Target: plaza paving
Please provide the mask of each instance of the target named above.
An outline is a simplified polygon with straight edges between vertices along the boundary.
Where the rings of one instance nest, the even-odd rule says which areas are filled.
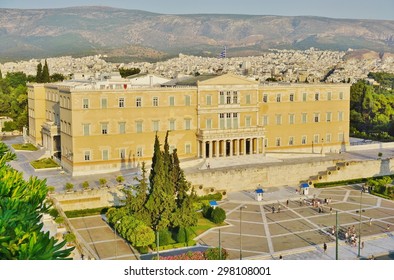
[[[357,236],[359,235],[360,215],[360,198],[361,200],[361,241],[364,242],[364,248],[360,250],[362,258],[385,254],[394,251],[394,240],[392,232],[387,231],[387,224],[393,231],[394,223],[394,202],[363,193],[361,198],[361,186],[356,185],[323,189],[312,189],[308,196],[296,194],[295,188],[288,187],[276,188],[265,194],[263,201],[258,202],[253,199],[252,192],[243,192],[230,194],[228,200],[221,202],[219,206],[226,210],[228,226],[220,228],[221,246],[230,252],[230,259],[236,259],[240,257],[241,246],[240,237],[242,233],[242,257],[248,259],[275,259],[281,255],[287,259],[335,259],[335,237],[331,232],[336,223],[336,211],[338,214],[340,259],[356,259],[358,254],[358,246],[352,246],[345,242],[344,232],[350,227],[355,226]],[[219,246],[219,229],[212,229],[198,238],[199,243],[210,246]],[[314,198],[321,200],[331,199],[331,203],[323,206],[323,213],[319,213],[318,209],[312,206],[310,201]],[[323,242],[328,244],[327,252],[323,253]],[[272,205],[277,209],[272,214]],[[241,213],[240,207],[242,207],[242,222],[240,217]],[[279,204],[281,209],[278,214]],[[240,222],[242,229],[240,233]]]

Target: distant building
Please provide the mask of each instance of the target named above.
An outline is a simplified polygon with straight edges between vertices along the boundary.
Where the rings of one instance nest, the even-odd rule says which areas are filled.
[[[28,84],[29,118],[29,134],[31,142],[45,147],[55,156],[60,158],[63,167],[74,175],[106,172],[135,167],[139,162],[151,160],[155,133],[164,141],[165,132],[169,130],[169,141],[170,149],[177,149],[180,158],[205,158],[243,156],[253,154],[264,156],[265,152],[305,152],[309,153],[338,152],[349,144],[349,119],[350,85],[344,84],[320,84],[286,83],[264,84],[238,76],[227,74],[220,76],[200,76],[168,81],[152,75],[123,79],[78,82],[72,81],[50,84]]]

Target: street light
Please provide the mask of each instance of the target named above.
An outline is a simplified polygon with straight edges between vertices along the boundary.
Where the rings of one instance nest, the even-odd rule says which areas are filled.
[[[362,204],[362,195],[363,191],[361,189],[360,196],[360,201],[359,218],[359,234],[358,251],[358,257],[362,256],[361,255],[360,253],[361,239],[361,218],[362,208],[361,210]]]
[[[246,209],[248,207],[246,206],[241,206],[240,209],[240,260],[242,260],[242,209]]]
[[[114,231],[115,247],[115,259],[117,259],[117,239],[116,228],[117,224],[120,224],[120,220],[116,221],[116,222],[114,226]]]

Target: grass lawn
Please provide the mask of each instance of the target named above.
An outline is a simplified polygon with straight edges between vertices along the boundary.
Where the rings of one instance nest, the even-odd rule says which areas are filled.
[[[219,225],[214,223],[207,219],[202,216],[202,213],[198,213],[199,215],[198,223],[196,226],[192,227],[191,228],[195,234],[197,236],[210,229],[216,227],[222,226],[225,224],[221,224]],[[194,235],[193,238],[195,237]]]
[[[40,169],[51,168],[58,167],[60,166],[51,159],[49,158],[44,158],[39,160],[33,161],[30,163],[33,167],[35,169]]]
[[[35,146],[29,143],[25,144],[12,144],[12,146],[15,150],[19,150],[34,151],[38,150]]]

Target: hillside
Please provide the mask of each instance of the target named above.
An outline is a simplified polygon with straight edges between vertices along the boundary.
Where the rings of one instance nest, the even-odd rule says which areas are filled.
[[[77,55],[93,54],[98,52],[123,53],[126,48],[131,52],[137,47],[140,56],[145,56],[140,47],[149,47],[148,56],[159,57],[180,52],[192,54],[211,53],[216,56],[224,45],[232,49],[234,53],[256,54],[267,48],[284,48],[303,49],[314,47],[325,49],[345,50],[349,48],[374,50],[378,52],[394,52],[394,21],[374,20],[337,19],[318,17],[253,16],[245,15],[217,15],[211,14],[197,15],[164,15],[135,10],[118,9],[106,7],[72,7],[74,8],[25,10],[11,9],[0,9],[0,55],[3,59],[9,57],[21,58],[68,54]]]

